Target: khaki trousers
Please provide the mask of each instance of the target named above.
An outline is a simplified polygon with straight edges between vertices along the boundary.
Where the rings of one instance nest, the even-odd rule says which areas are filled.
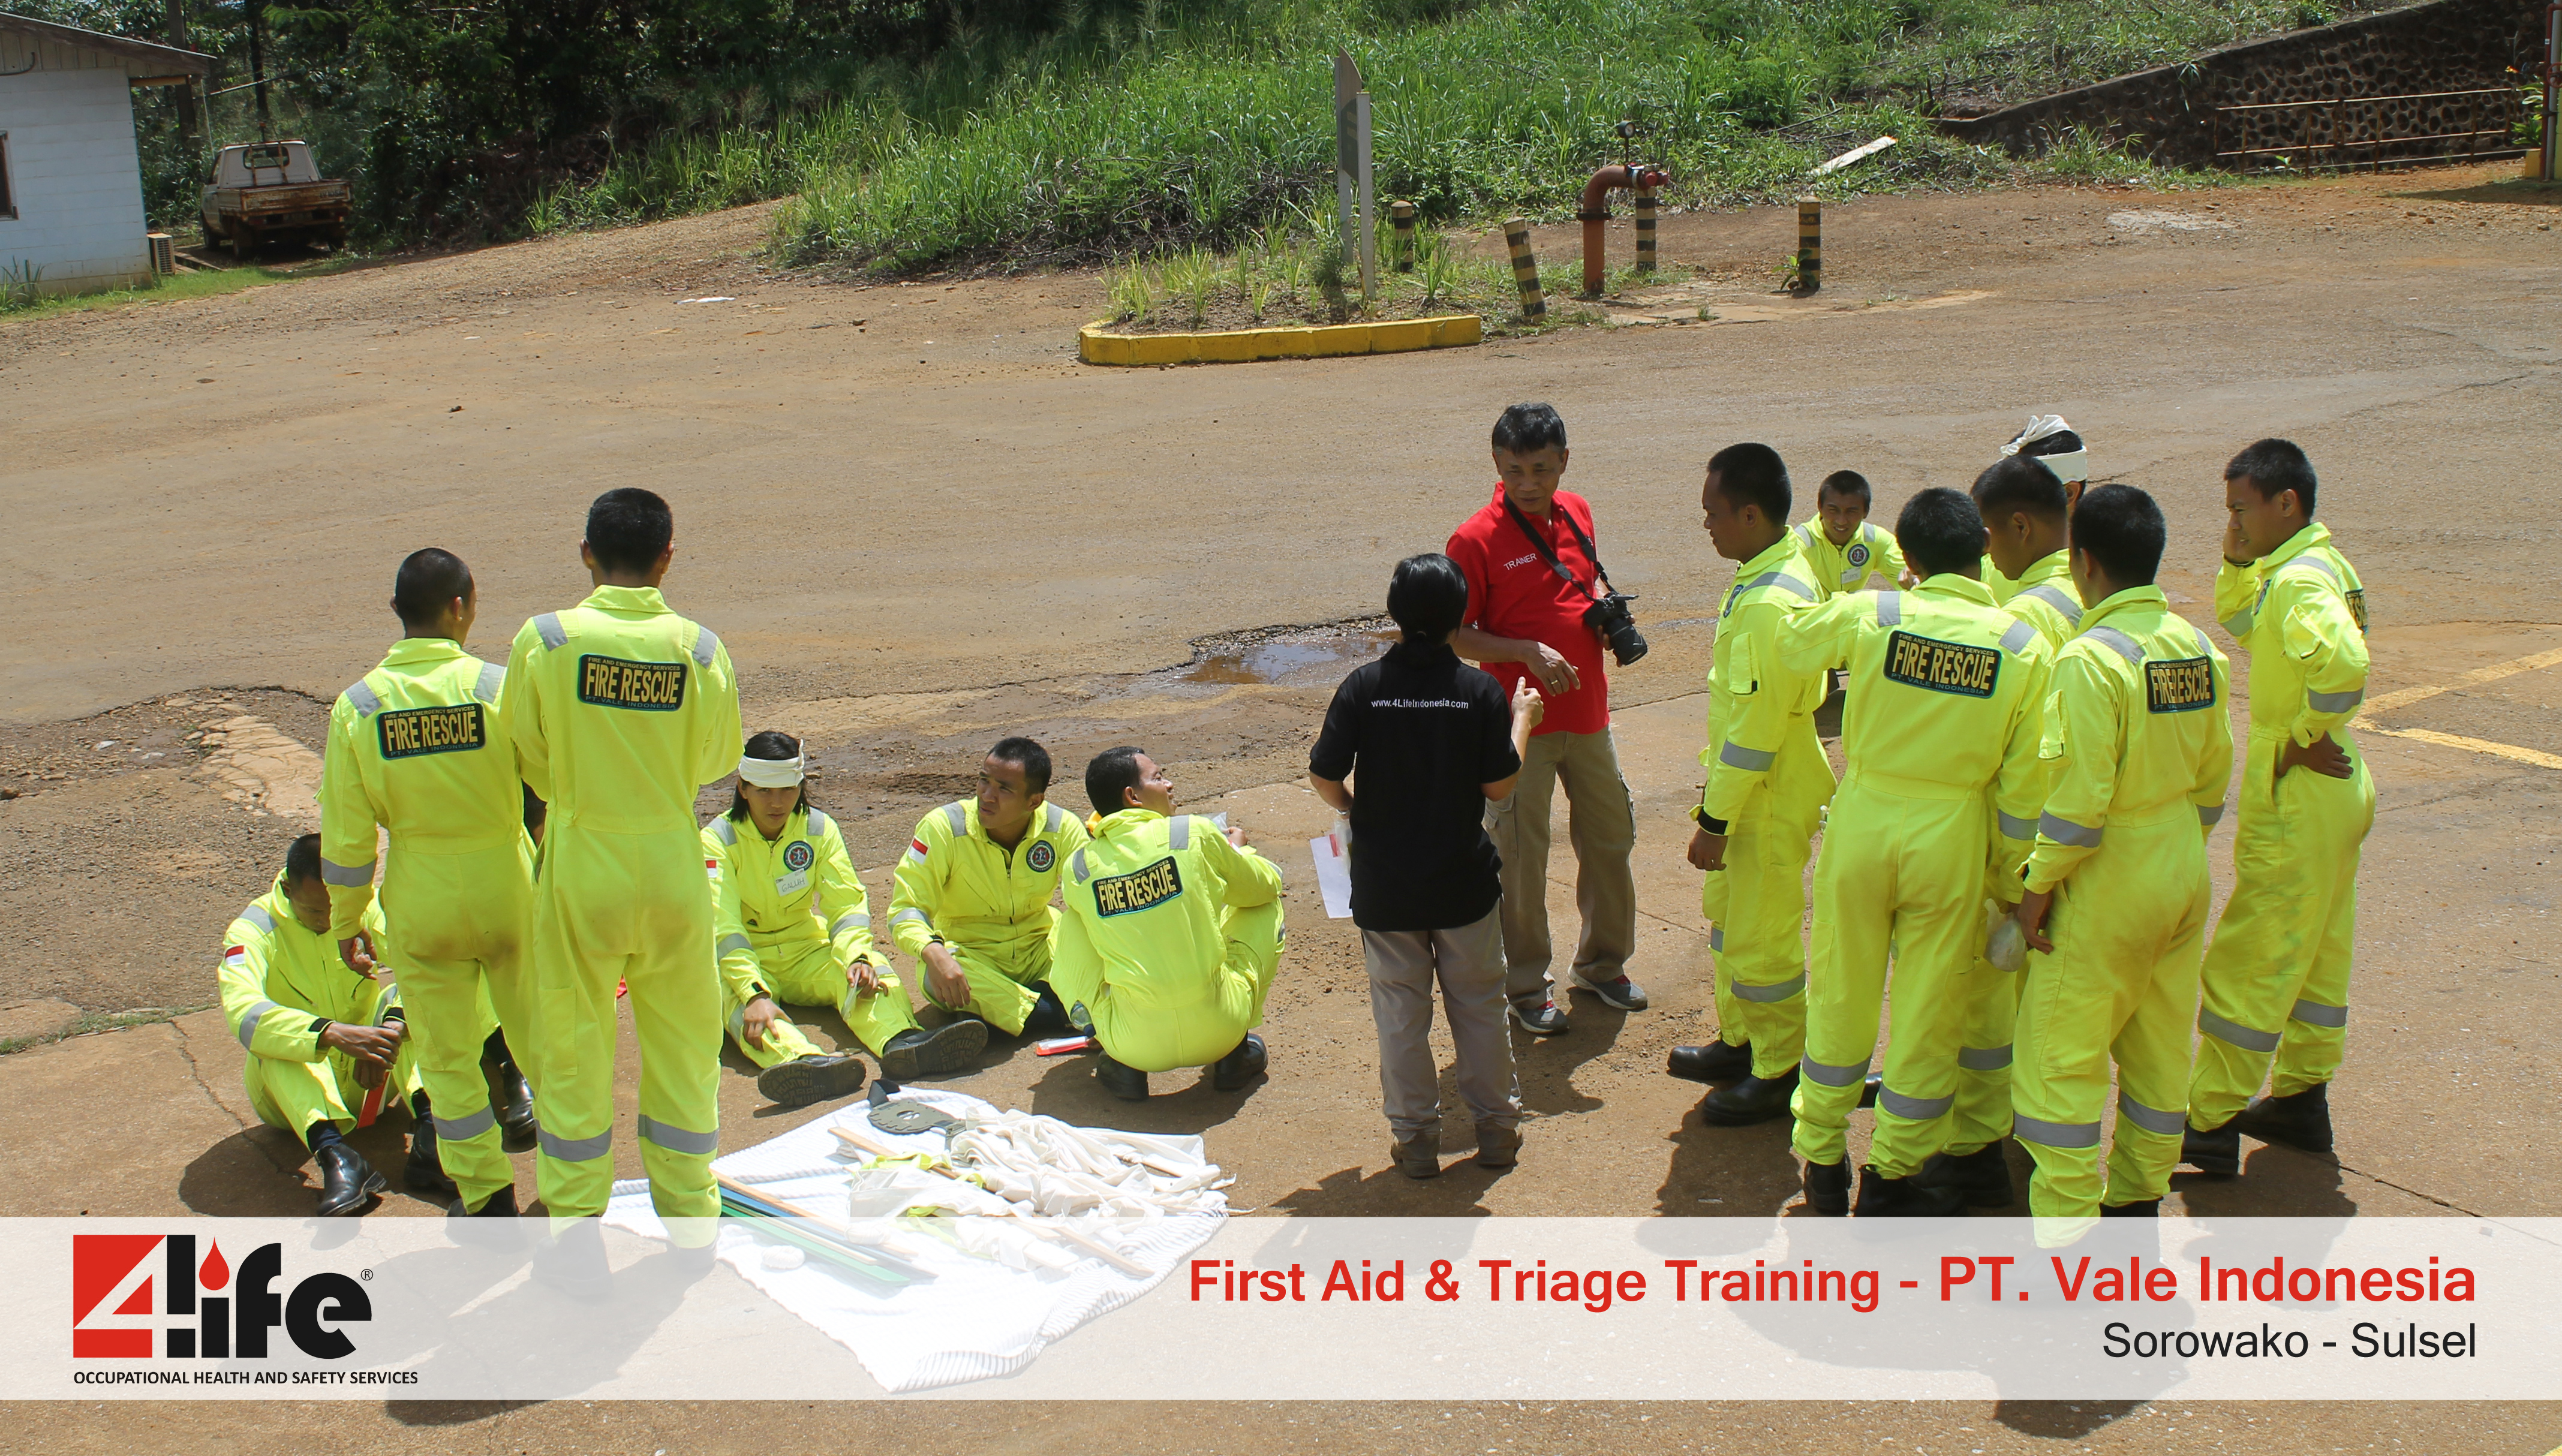
[[[1588,982],[1605,983],[1621,978],[1635,947],[1636,896],[1631,860],[1635,837],[1632,800],[1620,772],[1611,735],[1606,729],[1592,734],[1550,733],[1531,737],[1514,794],[1490,806],[1486,822],[1501,860],[1501,920],[1507,965],[1506,993],[1511,1002],[1536,1004],[1551,998],[1553,953],[1546,894],[1552,835],[1551,814],[1556,787],[1562,783],[1569,810],[1568,835],[1577,860],[1576,903],[1583,924],[1570,971]]]
[[[1521,1107],[1510,1034],[1505,1022],[1505,966],[1499,909],[1464,927],[1425,931],[1362,931],[1362,938],[1380,1054],[1380,1076],[1385,1112],[1395,1137],[1401,1140],[1421,1132],[1437,1132],[1441,1113],[1436,1062],[1429,1043],[1435,984],[1440,992],[1455,1053],[1457,1089],[1476,1124],[1510,1127],[1518,1123]]]

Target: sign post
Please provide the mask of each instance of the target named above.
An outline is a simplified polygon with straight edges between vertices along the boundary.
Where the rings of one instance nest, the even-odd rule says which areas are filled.
[[[1366,303],[1376,300],[1376,272],[1372,147],[1371,99],[1358,67],[1348,53],[1339,52],[1335,62],[1337,140],[1336,178],[1342,251],[1348,263],[1357,259]]]

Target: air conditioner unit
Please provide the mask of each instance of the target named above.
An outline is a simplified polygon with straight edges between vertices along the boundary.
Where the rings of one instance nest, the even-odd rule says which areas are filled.
[[[146,235],[149,248],[151,270],[155,274],[166,275],[175,273],[173,245],[170,234],[153,232]]]

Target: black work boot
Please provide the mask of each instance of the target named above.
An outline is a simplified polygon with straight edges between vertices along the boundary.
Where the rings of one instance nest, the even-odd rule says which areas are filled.
[[[1098,1049],[1094,1071],[1096,1079],[1112,1096],[1127,1101],[1144,1101],[1149,1095],[1147,1074],[1122,1064],[1108,1052]]]
[[[1248,1032],[1236,1047],[1216,1062],[1212,1068],[1212,1083],[1215,1090],[1224,1091],[1239,1090],[1255,1077],[1264,1073],[1268,1065],[1268,1054],[1264,1043],[1257,1033]]]
[[[447,1236],[457,1243],[491,1249],[521,1248],[524,1236],[514,1187],[510,1185],[491,1193],[478,1209],[469,1209],[459,1197],[448,1208]]]
[[[987,1023],[973,1019],[954,1020],[931,1030],[913,1027],[893,1035],[881,1048],[879,1058],[883,1076],[898,1082],[974,1068],[986,1047],[988,1032]]]
[[[1803,1175],[1803,1186],[1807,1207],[1814,1213],[1826,1216],[1846,1216],[1850,1210],[1850,1169],[1846,1158],[1833,1164],[1806,1164]]]
[[[603,1301],[613,1294],[613,1273],[603,1245],[598,1218],[584,1217],[571,1222],[537,1244],[533,1257],[533,1278],[573,1298],[589,1302]]]
[[[1676,1045],[1668,1055],[1667,1071],[1673,1077],[1711,1084],[1737,1080],[1749,1075],[1751,1070],[1751,1049],[1748,1041],[1738,1044],[1720,1039],[1700,1045]]]
[[[1776,1079],[1750,1076],[1708,1094],[1698,1106],[1702,1120],[1712,1125],[1736,1127],[1752,1125],[1789,1116],[1791,1096],[1798,1083],[1798,1071],[1793,1066]]]
[[[2198,1129],[2191,1123],[2184,1128],[2179,1161],[2211,1176],[2230,1177],[2238,1174],[2240,1166],[2238,1119],[2211,1131]]]
[[[795,1107],[847,1096],[860,1089],[867,1075],[860,1059],[848,1054],[811,1054],[774,1065],[761,1072],[757,1080],[758,1092],[776,1104]]]
[[[510,1055],[484,1050],[480,1065],[489,1091],[489,1103],[500,1130],[502,1151],[512,1154],[530,1151],[537,1147],[539,1134],[530,1086]],[[489,1041],[503,1052],[504,1042],[494,1031]]]
[[[1933,1154],[1913,1178],[1921,1186],[1953,1189],[1959,1193],[1967,1207],[2000,1208],[2012,1206],[2017,1196],[2004,1141],[1997,1141],[1968,1155]]]
[[[1917,1177],[1887,1178],[1871,1166],[1862,1166],[1854,1216],[1866,1217],[1891,1216],[1956,1216],[1963,1213],[1964,1199],[1955,1189],[1920,1186]]]
[[[2293,1094],[2256,1098],[2227,1125],[2264,1143],[2276,1143],[2312,1153],[2330,1153],[2333,1148],[2333,1135],[2327,1104],[2327,1084],[2323,1082]]]
[[[322,1183],[315,1212],[320,1217],[344,1216],[361,1212],[388,1183],[355,1149],[342,1142],[332,1142],[315,1151],[315,1163]]]
[[[435,1125],[432,1117],[422,1113],[416,1117],[410,1136],[408,1155],[404,1167],[404,1183],[413,1190],[454,1194],[459,1190],[442,1168]]]
[[[1036,1001],[1025,1016],[1021,1034],[1029,1038],[1036,1038],[1073,1035],[1079,1032],[1053,989],[1046,983],[1036,983]]]
[[[2115,1205],[2102,1205],[2100,1212],[2102,1217],[2128,1217],[2159,1218],[2160,1198],[2154,1198]]]

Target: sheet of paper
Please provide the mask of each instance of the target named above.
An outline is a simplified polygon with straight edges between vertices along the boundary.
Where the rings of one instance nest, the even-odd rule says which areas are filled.
[[[1347,834],[1340,826],[1337,831],[1316,837],[1309,842],[1328,918],[1349,918],[1352,913]]]

